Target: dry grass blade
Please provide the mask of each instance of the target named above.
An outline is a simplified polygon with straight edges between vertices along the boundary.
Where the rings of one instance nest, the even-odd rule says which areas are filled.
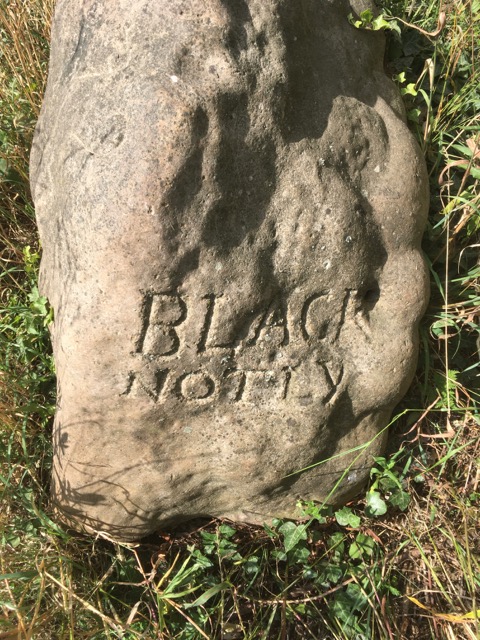
[[[109,626],[113,630],[117,632],[120,631],[128,631],[128,627],[114,620],[92,605],[91,603],[77,595],[72,589],[63,584],[51,574],[45,571],[45,577],[49,579],[54,584],[58,586],[63,592],[67,593],[69,598],[78,602],[87,610],[91,612]]]
[[[46,81],[46,62],[39,50],[39,39],[46,43],[49,38],[49,31],[53,8],[54,0],[35,0],[28,2],[21,0],[12,0],[2,3],[0,10],[0,29],[13,45],[2,48],[3,62],[3,71],[18,83],[18,95],[27,100],[33,113],[38,116],[44,88]],[[4,84],[0,83],[0,87],[4,88]]]

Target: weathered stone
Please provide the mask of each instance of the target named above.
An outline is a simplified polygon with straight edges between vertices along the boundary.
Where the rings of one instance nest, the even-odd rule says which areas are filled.
[[[55,309],[53,341],[58,377],[58,404],[54,435],[53,498],[62,515],[77,526],[103,530],[121,538],[138,538],[159,527],[206,514],[259,523],[274,517],[295,517],[297,499],[341,501],[355,493],[367,478],[371,457],[382,450],[390,414],[411,381],[417,350],[416,326],[427,296],[426,274],[419,248],[427,201],[425,171],[420,154],[405,125],[398,93],[382,71],[383,36],[351,27],[346,17],[369,6],[360,0],[134,0],[58,0],[54,25],[49,81],[32,153],[32,183],[43,250],[40,287]]]

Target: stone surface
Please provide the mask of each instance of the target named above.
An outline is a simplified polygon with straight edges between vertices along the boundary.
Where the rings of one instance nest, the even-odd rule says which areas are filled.
[[[416,362],[418,320],[424,308],[428,285],[419,246],[425,220],[427,193],[425,170],[419,152],[405,125],[399,95],[382,71],[383,43],[381,34],[353,29],[346,16],[370,6],[360,0],[168,0],[58,0],[54,25],[49,81],[32,151],[32,184],[42,245],[41,289],[55,309],[53,341],[58,377],[58,404],[54,433],[53,499],[62,517],[76,525],[130,539],[190,518],[208,515],[260,523],[274,517],[295,517],[297,499],[342,501],[357,491],[368,476],[371,457],[383,450],[390,413],[409,385]]]

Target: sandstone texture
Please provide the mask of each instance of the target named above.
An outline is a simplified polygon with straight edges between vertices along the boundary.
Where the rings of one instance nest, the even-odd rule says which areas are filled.
[[[48,87],[32,150],[31,177],[42,247],[41,290],[54,308],[53,342],[58,378],[58,403],[54,431],[53,501],[62,518],[81,529],[99,530],[121,539],[134,539],[184,520],[209,515],[262,524],[273,517],[296,517],[298,499],[339,502],[355,494],[368,477],[371,456],[381,453],[392,409],[410,384],[417,357],[417,325],[427,297],[426,272],[419,248],[427,207],[427,182],[422,158],[406,126],[398,93],[383,71],[383,36],[351,26],[346,17],[370,6],[361,0],[58,0],[54,22]]]

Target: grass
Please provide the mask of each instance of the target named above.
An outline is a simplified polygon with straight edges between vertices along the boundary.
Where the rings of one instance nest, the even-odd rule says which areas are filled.
[[[49,433],[54,404],[54,375],[48,340],[48,310],[36,287],[39,254],[27,177],[28,151],[46,77],[51,0],[2,0],[0,7],[0,251],[1,260],[0,377],[0,485],[2,504],[0,515],[0,639],[58,640],[243,638],[419,639],[469,640],[480,637],[480,418],[479,414],[480,216],[480,0],[393,0],[381,2],[385,24],[364,19],[363,28],[386,28],[388,40],[387,70],[402,89],[410,123],[428,162],[431,191],[431,210],[424,245],[430,266],[433,296],[421,329],[422,349],[415,383],[397,411],[387,455],[376,460],[367,494],[338,511],[303,505],[308,519],[304,524],[283,521],[261,528],[213,520],[192,522],[173,532],[161,532],[137,545],[122,545],[65,531],[50,519],[47,492],[51,452]],[[435,32],[442,9],[448,18],[437,38],[424,35]]]

